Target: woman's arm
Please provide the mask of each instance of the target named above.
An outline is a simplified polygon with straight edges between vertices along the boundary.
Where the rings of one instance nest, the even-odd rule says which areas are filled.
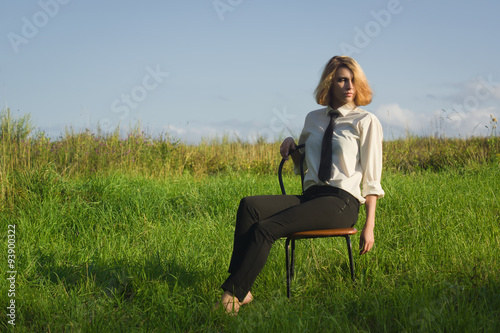
[[[360,256],[370,251],[374,244],[374,237],[375,215],[377,199],[377,195],[367,195],[365,204],[366,212],[366,221],[362,231],[361,230],[360,243],[359,247],[360,249]]]
[[[362,195],[366,200],[365,204],[366,212],[366,221],[360,236],[360,255],[364,254],[368,252],[373,248],[374,242],[374,237],[375,215],[377,199],[384,197],[384,192],[380,184],[382,169],[382,144],[383,136],[382,127],[378,119],[373,114],[368,117],[364,118],[364,122],[360,122],[361,127],[360,146],[360,161],[363,172]]]

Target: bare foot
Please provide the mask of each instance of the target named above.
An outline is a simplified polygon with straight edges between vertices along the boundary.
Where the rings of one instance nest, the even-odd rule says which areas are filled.
[[[222,304],[223,304],[225,309],[227,313],[232,315],[236,315],[239,310],[239,307],[243,305],[247,304],[253,301],[253,295],[249,291],[242,302],[238,302],[240,301],[230,293],[229,292],[225,292],[221,297],[221,301],[216,303],[214,309],[218,309],[221,303]]]
[[[241,305],[244,305],[249,303],[253,301],[253,294],[252,296],[251,292],[248,292],[244,299],[241,303]]]
[[[219,304],[222,304],[227,314],[235,316],[238,312],[241,305],[242,305],[236,297],[231,293],[227,291],[225,291],[222,296]]]

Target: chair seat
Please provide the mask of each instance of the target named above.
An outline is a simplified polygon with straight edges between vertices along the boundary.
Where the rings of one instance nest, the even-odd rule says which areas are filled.
[[[287,238],[294,239],[314,238],[329,237],[335,237],[342,236],[353,235],[357,233],[357,228],[342,228],[340,229],[333,229],[315,230],[298,232],[288,236]]]

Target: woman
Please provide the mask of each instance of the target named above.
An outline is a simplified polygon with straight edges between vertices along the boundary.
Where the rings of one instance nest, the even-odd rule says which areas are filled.
[[[230,275],[221,287],[224,291],[220,302],[228,314],[236,314],[241,306],[254,300],[250,290],[257,276],[264,266],[273,243],[278,239],[299,231],[351,227],[356,223],[360,205],[364,204],[366,208],[366,221],[360,236],[360,254],[365,254],[371,250],[374,244],[374,232],[376,201],[385,195],[380,183],[382,166],[382,129],[379,121],[374,115],[357,107],[369,104],[372,98],[372,92],[361,68],[353,58],[342,56],[335,56],[327,63],[315,92],[317,103],[326,107],[310,112],[306,117],[305,124],[299,139],[299,144],[305,144],[306,152],[304,166],[305,173],[303,195],[272,195],[247,197],[242,199],[238,208],[233,251],[229,269]],[[288,137],[281,144],[280,153],[283,158],[292,157],[296,174],[300,171],[299,165],[301,154],[293,138]]]

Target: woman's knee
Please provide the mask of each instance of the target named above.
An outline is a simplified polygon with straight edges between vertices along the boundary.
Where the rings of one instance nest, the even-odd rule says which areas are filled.
[[[247,231],[250,226],[259,221],[260,216],[258,206],[253,198],[254,197],[245,197],[240,200],[240,202],[237,213],[236,224],[237,233],[243,233]]]
[[[256,210],[255,200],[252,198],[254,197],[248,196],[250,197],[245,197],[240,200],[239,208],[238,209],[238,213],[250,213],[255,216]]]
[[[243,197],[240,201],[239,207],[249,207],[253,206],[253,197],[249,196],[245,197]]]

